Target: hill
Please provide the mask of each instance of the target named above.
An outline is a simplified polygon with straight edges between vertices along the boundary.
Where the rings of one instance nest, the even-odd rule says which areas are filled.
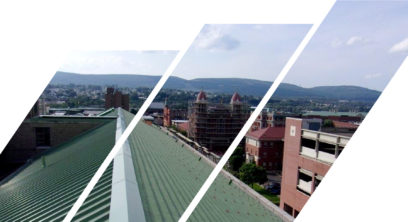
[[[173,89],[178,89],[196,91],[203,90],[211,92],[231,94],[236,91],[243,95],[263,96],[273,82],[249,79],[235,78],[200,78],[189,80],[171,76],[166,83],[164,88]],[[381,93],[378,91],[356,86],[323,86],[308,88],[300,87],[292,84],[282,83],[273,96],[283,98],[319,98],[366,101],[375,101]],[[94,85],[124,87],[132,88],[143,87],[154,87],[161,76],[154,76],[130,74],[81,74],[62,72],[57,72],[49,84],[66,84],[89,85]]]

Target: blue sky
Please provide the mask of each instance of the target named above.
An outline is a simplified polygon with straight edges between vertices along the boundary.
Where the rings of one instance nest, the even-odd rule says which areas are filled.
[[[262,80],[273,81],[276,77],[302,40],[312,25],[269,25],[206,25],[195,40],[175,70],[173,75],[187,79],[200,78],[221,78],[232,77],[258,79]]]
[[[305,87],[328,85],[355,85],[378,90],[383,90],[404,59],[408,54],[408,2],[397,1],[377,2],[341,1],[336,3],[301,55],[284,80],[284,82],[291,83]],[[307,25],[273,25],[206,25],[200,33],[177,67],[173,75],[188,79],[199,78],[212,78],[231,77],[246,78],[273,81],[295,50],[311,26]],[[162,75],[176,54],[175,51],[115,51],[110,52],[73,52],[59,70],[83,73],[108,73]]]
[[[404,59],[408,54],[408,2],[397,2],[390,1],[386,2],[337,2],[294,65],[283,82],[293,83],[306,87],[322,85],[356,85],[378,90],[383,90]]]
[[[133,74],[156,75],[162,75],[170,64],[177,53],[177,51],[73,51],[67,55],[66,59],[60,67],[59,70],[64,71],[85,74]]]

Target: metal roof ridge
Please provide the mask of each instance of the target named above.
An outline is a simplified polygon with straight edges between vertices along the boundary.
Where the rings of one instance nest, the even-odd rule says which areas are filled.
[[[114,108],[112,107],[98,114],[97,116],[103,116],[108,113],[114,110]]]
[[[111,199],[109,215],[109,221],[139,221],[144,222],[146,219],[140,194],[132,159],[128,140],[126,140],[114,159],[112,177]],[[120,138],[126,127],[123,115],[122,109],[118,107],[118,113],[116,135],[116,141]]]

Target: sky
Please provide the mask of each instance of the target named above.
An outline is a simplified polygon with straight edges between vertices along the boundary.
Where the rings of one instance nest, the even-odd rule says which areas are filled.
[[[341,1],[336,3],[328,15],[283,81],[305,87],[310,87],[328,85],[354,85],[382,91],[402,62],[408,54],[408,2],[398,1],[362,1]],[[263,25],[205,25],[202,30],[176,68],[172,75],[187,79],[202,78],[225,78],[229,77],[257,79],[267,81],[273,81],[279,73],[307,33],[312,25],[265,24]],[[117,74],[131,74],[162,75],[176,55],[176,51],[113,51],[109,52],[72,52],[59,70],[79,73],[98,74],[110,73]]]
[[[305,36],[311,25],[268,24],[266,25],[205,25],[204,27],[176,68],[173,75],[187,79],[202,78],[226,78],[231,77],[256,79],[268,81],[273,81],[277,76],[287,61]]]
[[[391,78],[408,54],[408,2],[387,1],[389,2],[337,2],[332,9],[290,71],[283,81],[306,87],[326,85],[355,85],[382,91]]]
[[[59,69],[59,71],[63,71],[84,74],[132,74],[155,75],[163,75],[165,71],[172,61],[177,53],[177,51],[72,51],[67,56],[65,60]]]

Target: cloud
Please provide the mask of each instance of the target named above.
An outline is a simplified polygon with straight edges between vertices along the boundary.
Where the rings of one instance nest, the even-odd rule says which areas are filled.
[[[354,36],[350,38],[349,38],[346,43],[346,45],[350,45],[348,46],[355,44],[359,42],[363,42],[364,41],[365,43],[365,39],[363,37],[359,36]]]
[[[330,43],[333,48],[338,48],[344,46],[351,46],[360,43],[368,43],[369,41],[368,39],[364,38],[361,36],[352,36],[346,41],[342,40],[338,38],[333,39],[331,43]]]
[[[376,73],[372,74],[368,74],[363,77],[366,79],[373,79],[381,77],[383,74],[379,73]]]
[[[407,38],[403,40],[402,41],[397,43],[391,47],[389,51],[390,53],[401,52],[408,52],[408,38]]]
[[[198,37],[195,43],[195,47],[205,49],[212,50],[210,51],[219,50],[227,50],[225,51],[233,50],[239,47],[240,43],[240,41],[234,38],[226,33],[225,29],[222,29],[218,26],[208,26],[203,29],[203,30]]]
[[[332,40],[331,45],[333,48],[337,48],[343,45],[343,43],[340,39],[336,38],[337,39]]]

